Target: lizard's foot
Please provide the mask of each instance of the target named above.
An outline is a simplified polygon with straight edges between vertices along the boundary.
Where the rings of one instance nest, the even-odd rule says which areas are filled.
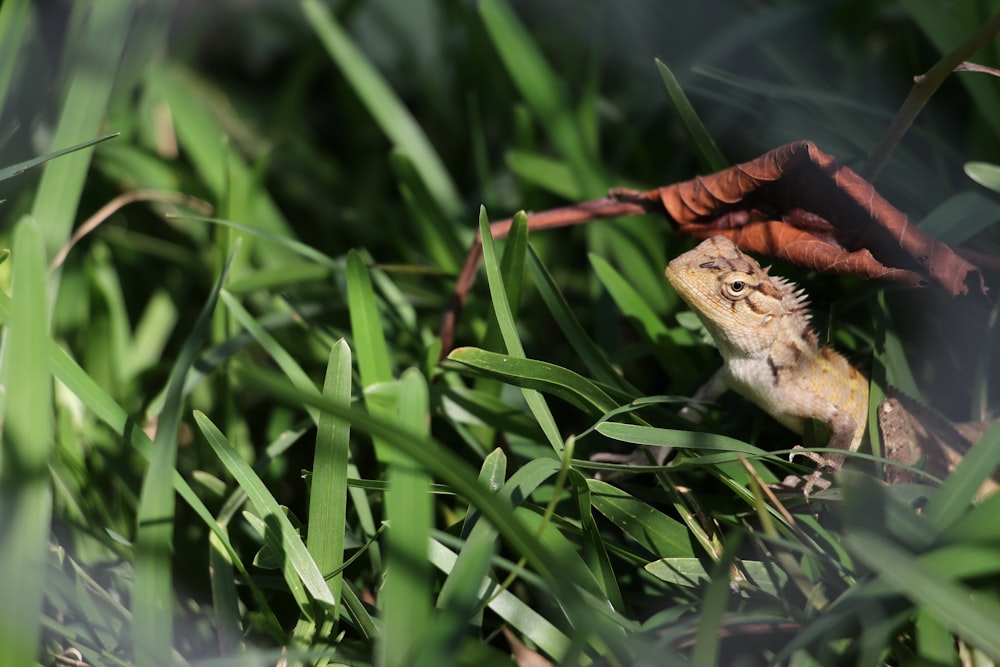
[[[828,459],[817,453],[805,450],[802,446],[796,444],[789,456],[789,461],[794,461],[795,456],[804,456],[817,464],[818,468],[805,478],[797,475],[789,475],[782,482],[783,487],[795,489],[804,482],[802,486],[802,494],[806,499],[815,490],[826,490],[831,486],[831,482],[823,476],[823,469],[836,469],[837,466]]]

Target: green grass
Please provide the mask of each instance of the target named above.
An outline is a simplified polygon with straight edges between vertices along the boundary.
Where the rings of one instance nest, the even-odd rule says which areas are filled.
[[[177,665],[511,665],[504,628],[554,664],[730,664],[744,658],[767,664],[939,664],[1000,662],[994,629],[1000,609],[1000,496],[973,498],[1000,458],[1000,430],[994,426],[941,483],[886,488],[867,452],[808,504],[792,495],[776,506],[761,487],[808,468],[786,461],[798,439],[735,396],[706,407],[699,426],[677,417],[677,409],[720,363],[703,332],[661,276],[668,259],[692,245],[651,216],[534,234],[518,213],[599,197],[611,186],[652,187],[682,180],[805,137],[860,170],[907,95],[911,80],[989,21],[986,5],[931,2],[728,3],[722,13],[651,2],[583,3],[568,15],[564,3],[303,1],[196,12],[169,0],[139,2],[0,4],[0,250],[0,380],[0,664]],[[812,294],[819,331],[872,376],[876,396],[892,381],[960,422],[996,414],[1000,339],[995,304],[776,267]],[[928,232],[975,251],[1000,255],[1000,144],[995,77],[965,71],[936,92],[877,179],[879,190]],[[483,270],[458,328],[458,347],[442,358],[438,327],[466,248],[491,219],[515,217],[511,237],[484,243]],[[635,447],[670,448],[668,463],[622,479],[597,479],[616,468],[588,457]],[[83,222],[118,194],[141,190],[149,196],[114,213],[72,247],[60,268],[49,265]],[[972,58],[981,65],[1000,66],[993,42]]]

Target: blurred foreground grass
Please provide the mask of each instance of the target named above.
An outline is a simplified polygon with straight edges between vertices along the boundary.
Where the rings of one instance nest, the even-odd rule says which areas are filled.
[[[4,423],[0,490],[0,665],[49,664],[512,664],[502,627],[553,662],[651,665],[696,663],[943,664],[1000,660],[1000,529],[997,498],[971,504],[978,481],[997,465],[1000,435],[994,428],[964,466],[940,486],[884,488],[867,476],[844,473],[837,492],[782,514],[758,488],[792,470],[783,455],[797,440],[735,397],[720,402],[698,428],[675,417],[676,405],[717,367],[716,355],[661,277],[666,260],[691,245],[656,218],[612,221],[487,244],[482,280],[461,320],[458,350],[441,363],[437,329],[453,280],[478,223],[600,196],[611,186],[654,186],[688,179],[713,162],[705,143],[683,129],[700,120],[730,161],[744,160],[792,139],[809,138],[853,167],[863,165],[917,75],[1000,10],[996,2],[689,3],[519,3],[456,0],[220,3],[98,1],[48,4],[9,0],[0,5],[0,133],[4,166],[117,132],[120,136],[4,180],[0,221],[11,259],[0,265]],[[983,303],[781,268],[814,296],[817,327],[856,362],[961,420],[981,417],[997,407],[996,309]],[[952,76],[908,133],[876,185],[895,205],[948,241],[997,255],[1000,83],[986,74]],[[610,484],[595,480],[589,454],[635,443],[676,448],[668,469]],[[668,64],[699,118],[670,103],[653,56]],[[120,195],[122,206],[52,264],[89,217]],[[1000,66],[996,41],[975,56],[979,64]]]

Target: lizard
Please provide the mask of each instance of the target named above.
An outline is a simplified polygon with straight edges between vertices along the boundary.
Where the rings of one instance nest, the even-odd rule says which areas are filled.
[[[809,299],[795,283],[773,275],[724,236],[713,236],[669,262],[665,274],[667,280],[684,302],[694,311],[716,343],[724,364],[692,400],[713,401],[728,389],[736,391],[792,431],[802,435],[810,418],[824,423],[829,434],[828,448],[855,452],[863,441],[869,405],[869,380],[832,347],[821,344],[810,322]],[[840,469],[846,455],[837,453],[818,458],[822,465],[807,479],[803,491],[806,495],[822,485],[821,468]]]
[[[802,435],[809,419],[824,423],[829,435],[828,447],[845,452],[858,450],[864,438],[869,406],[869,380],[832,347],[821,344],[810,322],[809,301],[803,290],[785,278],[773,276],[726,237],[713,235],[691,250],[674,258],[665,269],[666,279],[680,297],[694,311],[716,343],[724,364],[695,394],[679,414],[693,421],[701,421],[693,405],[713,401],[731,388],[791,430]],[[887,462],[884,468],[885,481],[891,485],[915,481],[912,472],[892,464],[921,465],[938,478],[951,472],[964,453],[991,426],[991,421],[955,424],[892,387],[887,387],[888,397],[877,407],[876,416]],[[825,487],[822,469],[840,469],[846,454],[836,453],[813,457],[821,466],[807,478],[802,492],[807,496],[815,488]],[[649,462],[641,451],[628,455],[601,453],[592,456],[592,460],[638,464]],[[980,498],[999,488],[1000,470],[980,488]],[[653,461],[661,466],[670,450],[658,447]],[[784,481],[787,486],[798,480],[792,476]]]

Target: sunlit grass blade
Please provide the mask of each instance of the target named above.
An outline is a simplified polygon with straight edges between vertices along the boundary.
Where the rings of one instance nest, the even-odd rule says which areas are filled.
[[[380,601],[384,616],[383,638],[380,647],[386,667],[401,667],[414,664],[441,664],[447,661],[447,655],[428,655],[427,650],[445,648],[428,644],[427,639],[434,620],[431,615],[431,566],[428,560],[428,550],[433,513],[428,474],[412,461],[396,456],[388,472],[389,485],[385,499],[387,520],[386,577]],[[407,369],[398,382],[398,419],[401,427],[420,437],[428,436],[430,419],[426,381],[417,369]]]
[[[460,364],[475,372],[530,390],[549,393],[565,400],[594,417],[619,407],[602,389],[578,374],[550,363],[500,354],[474,348],[459,348],[451,353],[447,359]]]
[[[527,216],[518,214],[513,217],[511,225],[500,261],[500,274],[504,279],[504,285],[507,301],[511,308],[512,314],[516,311],[521,299],[522,289],[524,278],[525,260],[528,246],[528,231]],[[482,347],[488,350],[502,349],[503,340],[495,312],[488,322],[486,332],[483,337],[483,343]],[[476,388],[483,388],[478,383]]]
[[[507,296],[504,279],[501,273],[485,208],[480,208],[479,227],[482,240],[483,252],[483,264],[486,270],[494,311],[506,349],[512,357],[521,358],[525,356]],[[522,389],[525,400],[548,439],[550,444],[557,453],[563,450],[562,439],[553,417],[542,396],[532,389]],[[522,211],[517,216],[525,216]]]
[[[319,420],[310,489],[307,546],[320,571],[326,575],[339,569],[343,563],[347,505],[347,483],[350,428],[346,422],[322,413]],[[341,340],[331,348],[323,390],[324,396],[349,406],[351,398],[351,351],[345,341]],[[339,573],[327,580],[335,605],[340,604],[343,574]],[[337,615],[336,606],[331,616],[336,623]]]
[[[68,83],[59,120],[51,144],[57,147],[73,146],[90,140],[97,135],[104,119],[113,84],[128,34],[134,5],[127,0],[108,0],[92,6],[83,32],[70,48],[79,47],[79,52],[67,55],[64,63],[72,63],[71,70],[64,73]],[[93,150],[88,147],[47,164],[36,192],[32,213],[36,219],[44,223],[47,254],[52,256],[69,238]]]
[[[681,430],[664,429],[632,424],[624,424],[612,422],[606,422],[599,425],[596,430],[607,437],[624,442],[652,446],[664,446],[697,450],[738,452],[744,454],[755,456],[768,455],[765,451],[729,437],[712,434]]]
[[[387,343],[371,278],[364,260],[358,250],[348,252],[346,278],[347,290],[353,345],[356,355],[359,374],[363,391],[367,391],[371,388],[382,383],[390,382],[393,378]],[[380,401],[378,397],[365,393],[365,404],[373,416],[389,418],[394,410],[393,406]],[[376,454],[380,461],[387,462],[392,459],[393,450],[382,445],[379,440],[375,439]]]
[[[975,182],[995,192],[1000,192],[1000,166],[991,163],[981,162],[969,162],[964,165],[964,172]]]
[[[670,68],[661,60],[655,59],[656,65],[668,94],[684,129],[704,170],[709,173],[724,170],[730,165],[700,119]]]
[[[286,582],[292,590],[302,584],[313,599],[326,605],[332,610],[336,603],[323,576],[284,511],[256,473],[241,457],[212,422],[203,413],[195,412],[195,421],[215,453],[226,468],[245,492],[264,524],[266,544],[284,559],[287,565],[284,571]],[[308,619],[312,614],[311,608],[299,600],[302,614]]]
[[[47,468],[53,444],[52,381],[46,357],[49,339],[44,242],[42,231],[34,220],[26,217],[19,222],[15,234],[11,318],[3,352],[2,378],[6,390],[0,400],[4,403],[3,440],[0,450],[0,558],[0,641],[0,665],[15,667],[35,663],[42,626],[42,608],[52,504],[52,496]]]
[[[173,638],[173,593],[171,558],[175,510],[173,479],[175,469],[179,434],[183,417],[183,393],[185,376],[196,358],[199,347],[207,335],[218,298],[233,260],[231,255],[183,346],[170,372],[163,410],[160,414],[150,462],[143,481],[137,513],[137,532],[135,542],[135,584],[133,602],[133,640],[138,661],[148,664],[161,664],[171,655]]]
[[[307,20],[333,60],[350,84],[382,131],[399,149],[410,157],[436,202],[449,217],[456,217],[461,210],[461,198],[447,170],[423,130],[383,78],[351,40],[325,5],[316,0],[302,0],[301,4]]]

